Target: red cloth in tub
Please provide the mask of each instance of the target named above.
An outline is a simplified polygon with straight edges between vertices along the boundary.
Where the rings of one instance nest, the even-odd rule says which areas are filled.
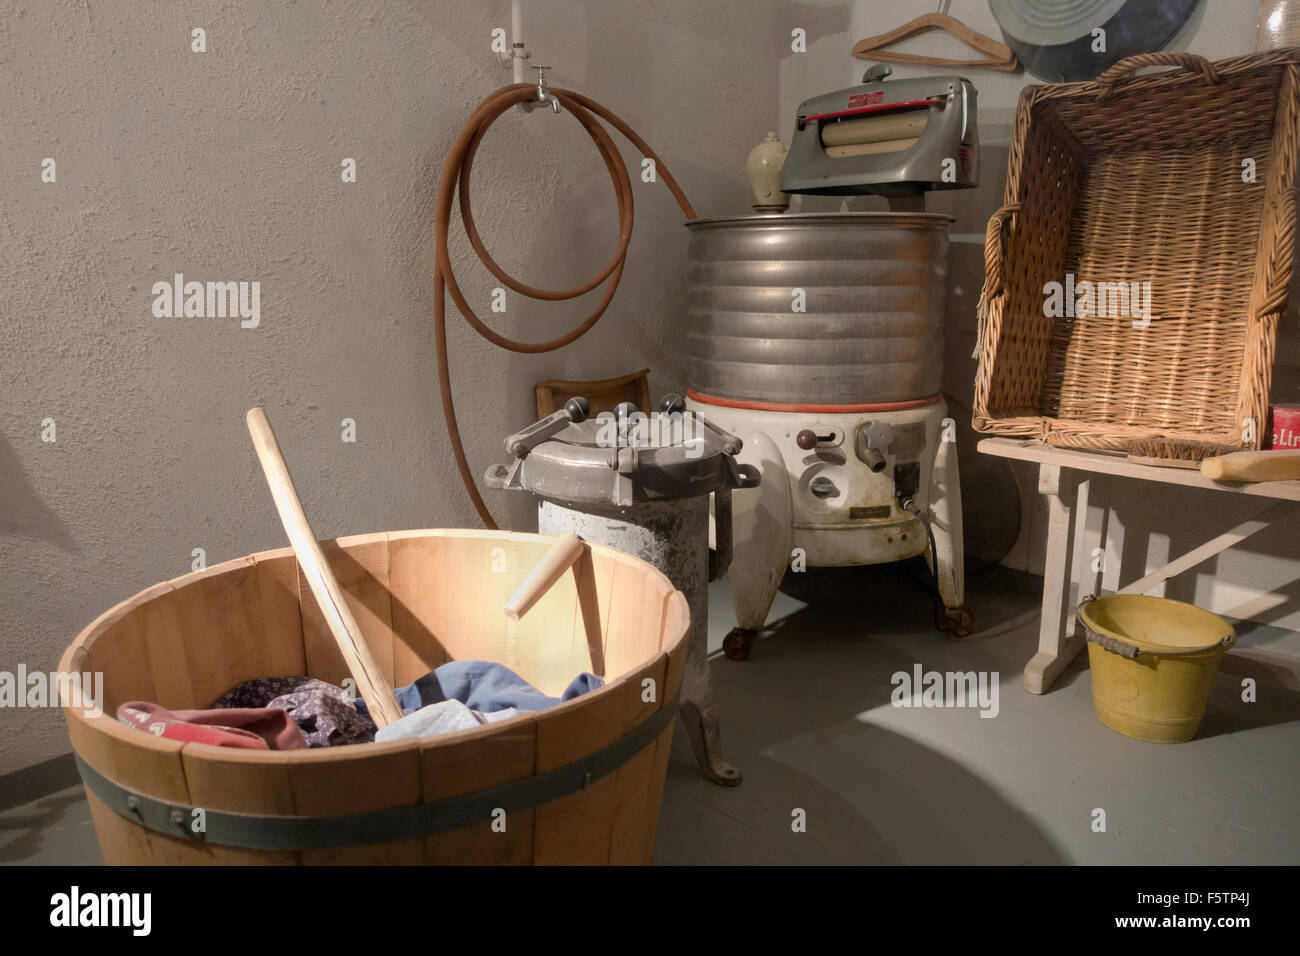
[[[118,706],[117,716],[120,721],[144,731],[170,739],[244,749],[277,750],[306,749],[308,743],[285,709],[259,708],[171,711],[157,704],[143,701],[131,701]]]

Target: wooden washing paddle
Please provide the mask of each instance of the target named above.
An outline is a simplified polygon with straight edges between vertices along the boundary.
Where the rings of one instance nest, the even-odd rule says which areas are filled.
[[[295,555],[375,725],[381,728],[403,716],[403,712],[389,683],[370,651],[310,526],[268,418],[262,408],[253,408],[247,412],[246,422],[283,526],[287,533]]]

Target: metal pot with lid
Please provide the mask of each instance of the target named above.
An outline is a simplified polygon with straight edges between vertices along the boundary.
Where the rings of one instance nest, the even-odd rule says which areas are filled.
[[[707,639],[708,583],[725,573],[731,557],[731,490],[759,485],[759,469],[735,461],[743,442],[686,408],[681,395],[667,395],[656,414],[647,416],[628,402],[591,420],[587,400],[571,398],[562,409],[505,439],[512,463],[489,466],[483,480],[490,487],[537,494],[539,531],[544,534],[572,534],[622,550],[655,565],[685,595],[692,615],[680,711],[699,764],[713,782],[734,787],[741,782],[741,772],[723,758],[716,705],[710,683]],[[710,552],[710,512],[715,522],[716,551]]]

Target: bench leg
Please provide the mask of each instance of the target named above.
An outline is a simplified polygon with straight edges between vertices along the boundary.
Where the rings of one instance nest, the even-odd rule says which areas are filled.
[[[1047,690],[1083,647],[1082,636],[1074,633],[1070,624],[1076,523],[1086,519],[1086,506],[1080,509],[1074,499],[1076,491],[1081,492],[1079,497],[1086,501],[1086,482],[1078,482],[1073,472],[1056,465],[1042,464],[1039,473],[1039,491],[1046,499],[1049,519],[1038,651],[1025,667],[1024,685],[1030,693],[1041,694]]]

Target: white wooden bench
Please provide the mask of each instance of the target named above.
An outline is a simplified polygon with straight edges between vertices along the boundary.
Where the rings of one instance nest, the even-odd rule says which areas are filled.
[[[1037,441],[1006,438],[981,439],[977,449],[982,453],[1039,464],[1038,490],[1046,499],[1048,522],[1042,606],[1038,651],[1025,667],[1024,680],[1027,691],[1042,695],[1081,650],[1085,641],[1075,630],[1074,603],[1081,595],[1100,593],[1100,573],[1088,560],[1094,548],[1101,545],[1102,529],[1087,526],[1089,493],[1095,493],[1094,478],[1128,478],[1258,497],[1273,501],[1256,515],[1119,589],[1118,593],[1143,594],[1296,512],[1293,504],[1300,501],[1300,480],[1247,483],[1216,482],[1203,477],[1198,470],[1131,463],[1123,453],[1056,448]]]

